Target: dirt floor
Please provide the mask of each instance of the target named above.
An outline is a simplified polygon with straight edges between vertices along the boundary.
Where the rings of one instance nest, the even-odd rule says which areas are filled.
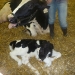
[[[34,72],[25,65],[19,66],[17,64],[17,62],[16,62],[12,59],[11,58],[9,55],[10,50],[9,49],[9,44],[12,40],[23,39],[29,38],[34,39],[43,39],[48,40],[52,43],[54,44],[54,49],[57,51],[61,52],[62,56],[58,59],[55,60],[49,68],[43,68],[44,64],[45,63],[38,62],[35,58],[31,58],[30,61],[30,62],[33,66],[37,68],[40,73],[40,75],[75,75],[75,25],[74,27],[75,23],[75,1],[73,0],[68,0],[68,15],[67,19],[68,23],[68,36],[66,37],[65,38],[62,34],[62,32],[59,25],[58,18],[56,18],[55,27],[55,35],[54,39],[51,39],[49,34],[41,35],[37,34],[39,35],[35,37],[32,37],[28,35],[23,31],[25,29],[22,27],[20,27],[12,29],[9,30],[8,28],[8,24],[10,23],[6,22],[8,23],[4,23],[0,24],[0,73],[3,73],[3,75],[35,75]],[[6,1],[7,0],[0,0],[0,8],[2,8],[2,7]],[[48,73],[50,74],[47,74]]]

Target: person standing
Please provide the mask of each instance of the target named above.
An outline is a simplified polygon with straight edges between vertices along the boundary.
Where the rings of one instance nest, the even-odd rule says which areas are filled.
[[[56,13],[57,10],[58,12],[58,17],[60,26],[64,36],[67,36],[67,20],[66,22],[67,14],[67,0],[52,0],[52,3],[51,0],[45,0],[47,1],[47,5],[51,7],[48,9],[49,11],[48,10],[49,14],[49,23],[50,31],[50,35],[53,39],[54,35],[54,25]]]

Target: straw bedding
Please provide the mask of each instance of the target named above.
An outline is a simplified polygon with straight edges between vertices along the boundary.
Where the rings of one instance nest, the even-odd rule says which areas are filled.
[[[14,40],[21,39],[29,38],[34,39],[43,39],[48,40],[52,43],[54,44],[54,49],[57,51],[61,52],[62,56],[56,60],[55,61],[54,60],[52,64],[49,68],[45,68],[43,67],[44,63],[40,62],[38,62],[35,58],[31,58],[30,61],[30,62],[33,66],[37,68],[40,73],[40,75],[75,75],[75,4],[74,0],[69,0],[68,3],[68,15],[67,19],[68,23],[68,36],[66,37],[65,38],[62,34],[62,32],[59,25],[58,18],[58,17],[56,18],[55,27],[55,35],[54,39],[51,39],[49,34],[41,35],[37,34],[39,35],[35,37],[32,37],[28,35],[24,32],[24,28],[22,27],[20,27],[12,29],[9,30],[8,27],[9,22],[8,24],[8,22],[0,24],[0,72],[4,74],[2,75],[35,75],[33,71],[32,71],[25,65],[23,65],[19,67],[15,61],[11,59],[11,57],[9,55],[10,50],[9,49],[9,43]],[[5,0],[0,0],[0,10],[6,1],[7,0]]]

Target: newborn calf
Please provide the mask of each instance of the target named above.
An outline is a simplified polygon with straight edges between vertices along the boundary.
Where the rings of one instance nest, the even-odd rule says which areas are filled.
[[[27,65],[31,70],[32,68],[33,73],[34,71],[36,75],[40,75],[37,69],[32,66],[29,61],[29,60],[31,57],[35,57],[38,61],[41,61],[45,63],[45,67],[50,67],[52,63],[52,61],[60,57],[61,57],[61,53],[60,52],[56,52],[54,49],[54,48],[53,44],[46,40],[39,40],[27,39],[24,39],[20,40],[12,41],[9,46],[10,50],[11,50],[10,54],[11,58],[18,62],[18,64],[19,66],[23,64]],[[21,56],[22,59],[21,59],[16,56]]]

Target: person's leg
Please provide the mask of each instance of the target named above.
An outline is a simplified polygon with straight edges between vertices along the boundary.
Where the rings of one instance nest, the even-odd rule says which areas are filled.
[[[53,0],[50,5],[49,12],[48,10],[49,14],[49,25],[50,31],[50,35],[53,39],[54,35],[54,24],[56,11],[56,5],[55,0]]]
[[[59,21],[61,28],[63,32],[63,35],[66,36],[67,34],[67,20],[66,22],[67,18],[67,2],[61,2],[63,3],[58,3],[58,13]]]

